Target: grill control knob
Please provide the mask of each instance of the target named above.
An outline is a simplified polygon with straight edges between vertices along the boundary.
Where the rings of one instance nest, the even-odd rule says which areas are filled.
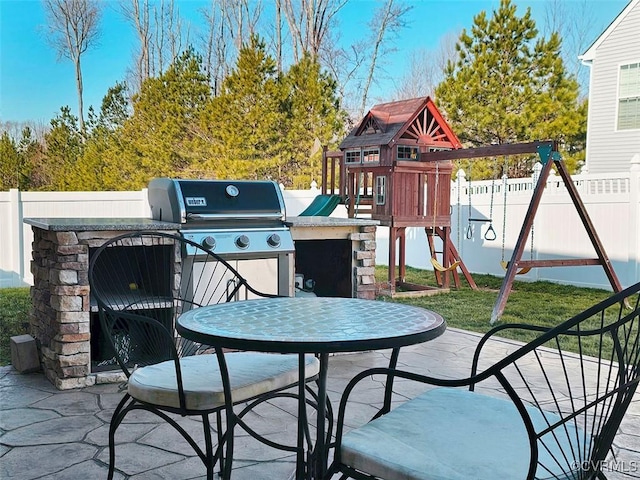
[[[275,248],[280,246],[281,242],[281,239],[279,235],[274,233],[270,235],[267,239],[267,244],[271,247]]]
[[[202,240],[202,246],[206,249],[211,250],[215,249],[216,245],[216,241],[214,237],[209,235]]]
[[[237,247],[241,249],[245,249],[249,246],[250,240],[248,236],[244,235],[240,235],[235,239],[235,243]]]

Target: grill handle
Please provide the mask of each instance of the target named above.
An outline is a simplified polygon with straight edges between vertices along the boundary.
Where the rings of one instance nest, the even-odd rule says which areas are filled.
[[[275,219],[283,219],[283,213],[274,212],[274,213],[257,214],[237,213],[213,214],[199,214],[193,213],[187,214],[187,218],[197,220],[223,220],[235,219],[252,220]]]

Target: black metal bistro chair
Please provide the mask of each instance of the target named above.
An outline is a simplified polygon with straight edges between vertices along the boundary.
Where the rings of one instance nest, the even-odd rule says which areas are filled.
[[[126,394],[113,413],[109,433],[109,480],[113,477],[115,465],[115,433],[127,414],[133,410],[146,410],[162,418],[176,429],[192,447],[206,466],[208,479],[213,479],[215,464],[219,464],[222,478],[229,478],[232,465],[234,428],[238,425],[260,440],[274,447],[295,452],[295,447],[274,442],[261,436],[243,421],[245,414],[259,403],[277,396],[296,397],[293,393],[282,391],[298,383],[299,356],[248,352],[226,352],[223,356],[229,376],[222,375],[215,349],[181,338],[175,331],[175,319],[187,310],[202,306],[254,297],[276,296],[258,292],[225,260],[178,235],[154,232],[134,232],[119,236],[108,241],[91,254],[89,277],[92,301],[97,303],[100,321],[100,334],[108,339],[100,357],[118,364],[127,377]],[[201,417],[204,430],[204,449],[199,445],[170,414]],[[304,382],[316,378],[320,362],[313,356],[307,356]],[[214,450],[209,416],[215,412],[217,423],[217,446]],[[243,407],[236,413],[232,405],[247,402]]]
[[[523,325],[501,325],[488,332],[477,345],[469,379],[442,379],[403,371],[375,368],[362,372],[351,381],[344,392],[339,409],[335,456],[327,477],[342,472],[342,478],[371,479],[510,479],[605,479],[604,467],[617,431],[637,388],[640,372],[640,282],[552,328]],[[345,433],[344,419],[350,396],[358,382],[372,375],[386,375],[436,386],[391,410],[388,398],[383,408],[370,422]],[[527,332],[536,338],[503,358],[491,358],[487,346],[497,334],[508,329]],[[578,353],[569,353],[561,349],[571,344]],[[480,366],[486,363],[494,363],[485,370]]]

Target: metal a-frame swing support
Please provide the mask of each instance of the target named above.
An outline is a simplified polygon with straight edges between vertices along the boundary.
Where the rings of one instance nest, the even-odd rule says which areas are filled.
[[[526,143],[493,145],[485,147],[436,152],[422,153],[421,161],[432,161],[487,157],[495,155],[503,155],[537,153],[543,166],[539,176],[520,232],[491,315],[491,324],[497,323],[503,312],[514,281],[518,272],[525,268],[584,266],[601,265],[614,291],[618,292],[622,290],[620,283],[579,194],[563,161],[558,151],[556,143],[552,141],[538,141]],[[522,256],[550,173],[553,165],[561,177],[595,251],[597,258],[548,259],[544,260],[522,260]]]

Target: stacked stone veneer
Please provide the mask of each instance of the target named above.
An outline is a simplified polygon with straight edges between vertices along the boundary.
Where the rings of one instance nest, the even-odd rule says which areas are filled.
[[[43,370],[49,380],[60,390],[78,388],[100,383],[123,381],[125,376],[119,372],[91,373],[91,309],[88,277],[89,249],[100,246],[107,240],[123,233],[122,231],[52,231],[33,227],[34,236],[31,269],[35,283],[31,290],[33,308],[30,320],[31,333],[37,340]],[[359,226],[357,232],[349,234],[353,251],[353,296],[358,298],[375,299],[375,226]],[[179,275],[179,260],[176,259],[175,274]]]
[[[90,248],[101,246],[105,241],[125,232],[119,231],[51,231],[33,227],[34,237],[31,269],[34,279],[34,286],[30,288],[33,306],[30,322],[31,333],[37,340],[43,370],[48,379],[60,390],[89,386],[93,384],[120,381],[125,378],[121,372],[103,372],[92,374],[90,339],[91,312],[88,273]]]
[[[358,233],[354,233],[350,234],[349,239],[353,242],[354,278],[353,284],[354,292],[354,297],[365,299],[374,299],[376,295],[375,276],[375,268],[376,244],[375,240],[376,226],[361,226]]]

